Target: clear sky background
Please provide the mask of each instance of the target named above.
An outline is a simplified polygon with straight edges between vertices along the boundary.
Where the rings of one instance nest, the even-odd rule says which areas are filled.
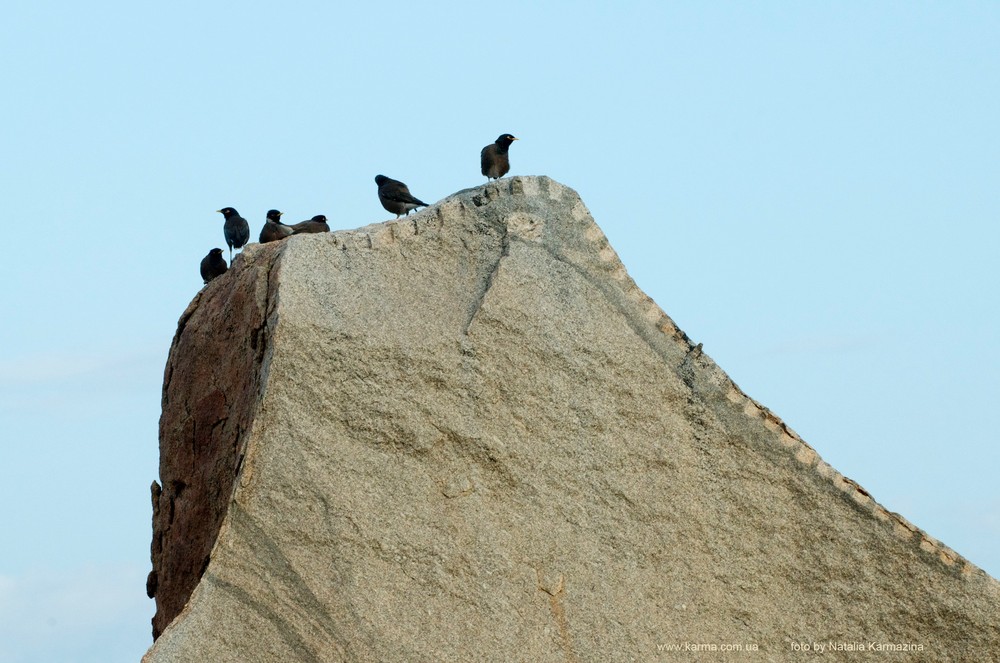
[[[223,246],[221,206],[235,206],[249,221],[255,239],[268,208],[279,208],[292,223],[324,212],[336,230],[389,219],[376,200],[375,174],[407,181],[414,195],[431,202],[482,182],[478,151],[502,132],[514,133],[511,175],[548,175],[578,191],[637,282],[746,392],[776,412],[829,462],[893,509],[995,576],[1000,575],[998,267],[1000,188],[1000,4],[991,2],[664,2],[344,3],[95,2],[18,2],[0,9],[2,202],[6,220],[0,336],[0,663],[136,661],[149,645],[153,603],[144,596],[151,534],[149,484],[158,476],[157,430],[163,369],[177,319],[201,286],[197,264],[211,247]]]

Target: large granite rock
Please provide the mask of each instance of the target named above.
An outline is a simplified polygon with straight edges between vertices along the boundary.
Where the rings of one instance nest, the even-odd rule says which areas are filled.
[[[161,484],[154,484],[154,566],[149,585],[157,600],[156,641],[144,661],[491,661],[800,660],[818,645],[841,648],[831,659],[986,661],[1000,652],[1000,587],[995,580],[872,499],[867,492],[829,466],[776,416],[748,397],[637,288],[576,193],[547,178],[510,178],[461,192],[409,218],[347,231],[249,246],[229,272],[205,287],[181,318],[166,370],[161,427]]]

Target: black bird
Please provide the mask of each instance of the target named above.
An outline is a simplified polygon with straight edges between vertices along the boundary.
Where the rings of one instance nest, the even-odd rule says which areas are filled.
[[[200,264],[200,272],[205,284],[209,283],[210,281],[226,272],[228,268],[225,258],[223,257],[221,248],[213,248],[202,260]]]
[[[217,211],[225,216],[224,232],[225,238],[229,247],[230,257],[230,263],[232,260],[232,252],[234,248],[238,249],[242,247],[249,241],[250,235],[249,224],[233,207],[226,207]]]
[[[268,211],[264,226],[261,231],[259,238],[260,243],[266,243],[282,239],[292,234],[292,228],[279,220],[283,213],[273,209]]]
[[[513,141],[519,140],[510,134],[502,134],[497,138],[495,142],[484,147],[481,152],[481,173],[489,179],[498,179],[504,176],[510,169],[508,153],[509,148]]]
[[[401,182],[382,175],[376,175],[375,180],[378,186],[378,195],[381,205],[388,211],[396,214],[397,218],[404,213],[408,215],[410,211],[420,206],[427,206],[427,204],[412,196],[407,186]]]
[[[294,234],[330,232],[330,228],[328,224],[325,215],[315,215],[312,219],[288,226]]]

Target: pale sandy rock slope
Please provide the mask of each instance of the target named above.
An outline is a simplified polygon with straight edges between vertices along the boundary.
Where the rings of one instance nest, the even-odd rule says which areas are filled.
[[[515,177],[461,192],[409,218],[364,228],[250,246],[227,274],[206,286],[183,315],[168,361],[161,426],[161,486],[154,486],[154,568],[149,588],[157,597],[156,641],[144,661],[800,661],[816,655],[801,648],[823,645],[830,660],[988,661],[1000,656],[1000,592],[996,581],[874,500],[827,464],[779,419],[741,392],[633,282],[575,192],[547,178]],[[687,248],[664,246],[663,260]]]

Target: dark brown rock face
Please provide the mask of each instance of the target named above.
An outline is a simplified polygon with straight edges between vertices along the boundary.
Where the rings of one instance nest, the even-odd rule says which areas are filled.
[[[160,478],[163,486],[153,483],[153,529],[152,552],[153,567],[146,589],[156,600],[157,610],[152,622],[154,639],[182,611],[209,562],[210,554],[226,512],[242,457],[242,446],[259,401],[260,368],[265,347],[269,273],[277,251],[257,247],[236,261],[235,269],[210,283],[198,294],[180,318],[165,371],[160,424]]]

